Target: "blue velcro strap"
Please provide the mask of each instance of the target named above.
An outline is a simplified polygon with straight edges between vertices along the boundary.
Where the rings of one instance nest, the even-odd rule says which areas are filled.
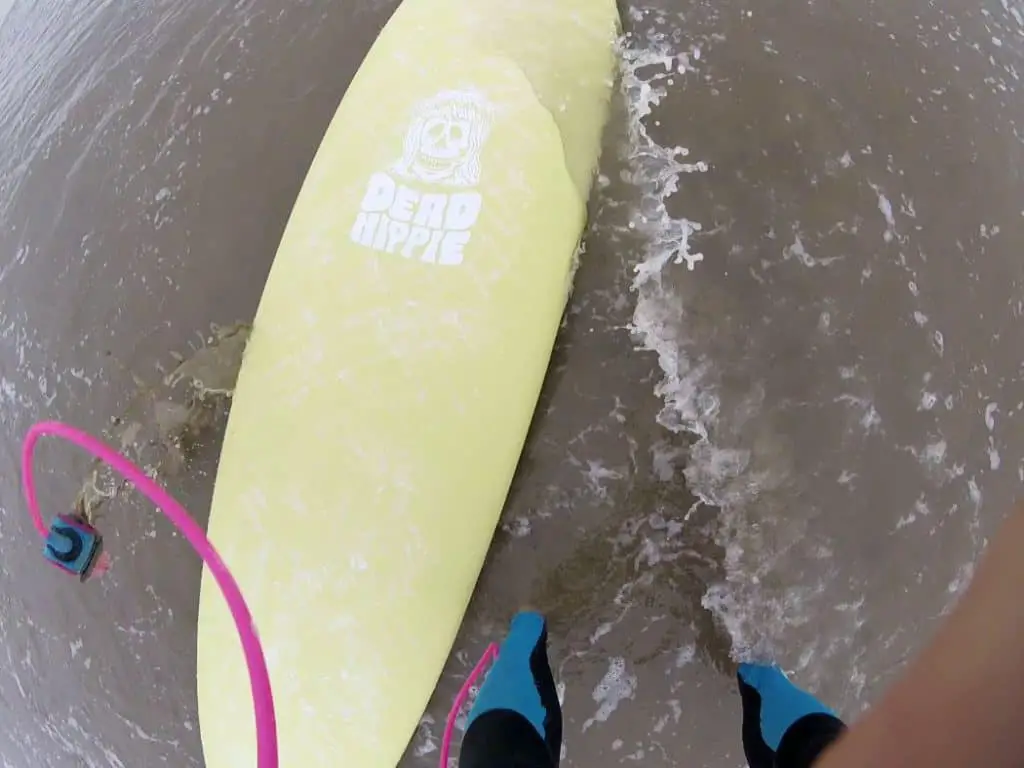
[[[99,534],[89,526],[67,515],[59,515],[52,522],[44,546],[44,556],[52,563],[68,573],[81,577],[86,573],[92,563],[100,542]]]

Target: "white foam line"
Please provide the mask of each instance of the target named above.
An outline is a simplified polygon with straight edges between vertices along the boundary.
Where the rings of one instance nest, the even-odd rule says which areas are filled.
[[[622,81],[629,124],[629,180],[641,198],[632,211],[629,229],[642,236],[641,257],[631,286],[637,296],[631,330],[642,348],[655,353],[664,375],[654,391],[665,403],[656,421],[672,432],[695,435],[685,473],[689,490],[703,502],[722,510],[717,540],[725,551],[725,580],[709,588],[702,602],[729,632],[737,659],[770,655],[772,638],[788,626],[802,623],[804,600],[813,598],[822,586],[764,591],[760,580],[775,568],[786,549],[766,547],[761,533],[745,524],[744,515],[751,498],[769,493],[786,480],[769,466],[757,466],[747,447],[716,444],[720,399],[713,361],[695,349],[688,334],[686,306],[668,278],[673,265],[698,263],[699,255],[691,252],[691,236],[701,230],[699,223],[669,215],[665,202],[678,188],[685,173],[707,171],[707,164],[684,162],[689,152],[681,147],[662,147],[650,137],[644,122],[666,95],[666,86],[675,85],[680,57],[672,51],[670,40],[653,30],[643,39],[629,38],[621,49]],[[759,393],[751,392],[749,407],[756,411]]]
[[[683,162],[689,151],[682,147],[662,147],[649,136],[644,120],[662,100],[686,58],[675,52],[659,33],[650,33],[642,46],[629,37],[620,45],[621,81],[625,98],[629,128],[629,181],[640,194],[640,202],[632,211],[629,228],[644,238],[642,258],[636,267],[632,288],[638,296],[631,329],[641,346],[656,353],[665,377],[656,390],[666,403],[658,422],[673,431],[686,431],[705,436],[704,421],[718,409],[715,401],[698,401],[698,386],[704,375],[704,368],[684,358],[673,321],[678,319],[682,309],[678,301],[666,294],[661,281],[663,271],[668,265],[686,263],[690,268],[704,257],[691,251],[690,236],[701,229],[700,223],[670,216],[665,203],[678,188],[680,174],[707,171],[707,164]],[[646,77],[641,77],[640,70],[646,70]]]

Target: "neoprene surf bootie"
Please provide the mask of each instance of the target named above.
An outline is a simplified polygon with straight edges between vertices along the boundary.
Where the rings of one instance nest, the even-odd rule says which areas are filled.
[[[776,665],[740,664],[738,672],[738,681],[743,707],[743,746],[750,768],[809,768],[821,754],[846,728],[834,712],[809,693],[795,686]]]
[[[463,740],[459,764],[460,768],[491,768],[495,766],[542,766],[555,768],[559,763],[562,735],[562,714],[547,654],[547,633],[545,620],[538,612],[524,611],[514,617],[496,660],[488,673],[469,714],[466,734]]]

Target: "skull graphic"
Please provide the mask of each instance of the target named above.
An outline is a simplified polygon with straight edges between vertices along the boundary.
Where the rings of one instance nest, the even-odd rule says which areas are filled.
[[[487,103],[475,92],[445,91],[419,104],[405,139],[403,157],[392,168],[401,176],[428,183],[458,186],[472,186],[479,182],[481,149],[490,129],[490,115]]]

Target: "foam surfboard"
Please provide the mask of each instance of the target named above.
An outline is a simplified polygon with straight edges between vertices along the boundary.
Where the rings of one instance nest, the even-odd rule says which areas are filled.
[[[437,682],[475,585],[521,451],[566,301],[575,249],[582,231],[614,74],[618,19],[614,0],[405,0],[377,39],[332,120],[297,199],[262,296],[237,385],[215,486],[208,533],[241,584],[266,651],[275,695],[282,766],[392,768],[399,760]],[[255,765],[255,729],[245,666],[232,621],[211,577],[204,572],[200,599],[197,674],[201,733],[207,768],[250,768]]]

